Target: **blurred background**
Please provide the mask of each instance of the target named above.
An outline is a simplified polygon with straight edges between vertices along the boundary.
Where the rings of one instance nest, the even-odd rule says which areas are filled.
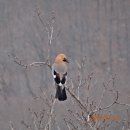
[[[24,130],[25,128],[21,126],[21,120],[29,120],[28,107],[37,110],[44,107],[44,104],[35,102],[34,98],[42,94],[42,90],[49,98],[55,94],[55,90],[50,69],[46,66],[34,67],[30,67],[29,69],[25,69],[21,66],[15,63],[8,55],[17,56],[25,64],[29,64],[35,61],[45,61],[49,54],[50,63],[52,63],[56,55],[61,52],[65,53],[69,58],[70,62],[69,67],[68,79],[72,79],[75,88],[77,81],[77,62],[82,64],[82,60],[85,59],[85,68],[82,75],[86,77],[91,73],[95,74],[93,79],[91,85],[95,90],[91,93],[96,102],[101,97],[103,82],[106,82],[110,80],[112,76],[116,75],[115,82],[115,89],[119,91],[119,102],[130,104],[130,0],[54,0],[0,0],[0,105],[0,130],[10,130],[10,121],[13,122],[14,126],[17,130]],[[60,128],[65,130],[67,129],[63,121],[63,118],[68,108],[72,108],[73,106],[69,97],[68,100],[64,102],[57,102],[55,107],[56,121]],[[118,107],[116,105],[111,108],[112,113],[121,115],[121,123],[116,128],[121,129],[123,125],[123,120],[127,118],[126,111],[126,107]],[[49,23],[53,24],[53,39],[50,47],[49,43],[48,34],[45,28]],[[106,94],[106,98],[103,99],[102,105],[109,104],[112,102],[113,98],[110,94]],[[44,27],[35,11],[38,9],[41,17],[45,24]],[[116,127],[109,128],[110,130],[115,128]],[[80,93],[81,98],[83,93]],[[53,19],[55,22],[51,23]],[[53,129],[57,129],[54,126]]]

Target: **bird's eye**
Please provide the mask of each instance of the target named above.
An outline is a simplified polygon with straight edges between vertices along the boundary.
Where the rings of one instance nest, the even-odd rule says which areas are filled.
[[[69,63],[69,61],[65,58],[64,57],[63,61]]]

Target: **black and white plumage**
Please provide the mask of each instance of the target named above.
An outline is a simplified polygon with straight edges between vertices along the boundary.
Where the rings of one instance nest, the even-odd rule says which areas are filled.
[[[59,101],[63,101],[67,99],[67,95],[66,93],[65,86],[67,78],[67,64],[68,62],[65,55],[63,54],[59,54],[56,58],[54,64],[52,66],[52,73],[55,83],[56,88],[56,92],[55,99],[56,97]]]

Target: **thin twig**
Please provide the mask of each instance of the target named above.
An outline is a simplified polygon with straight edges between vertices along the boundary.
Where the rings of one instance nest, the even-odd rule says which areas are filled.
[[[49,33],[49,31],[46,24],[44,23],[42,17],[41,18],[41,14],[38,7],[35,11],[36,12],[39,19],[41,23],[47,32]]]
[[[130,107],[130,104],[122,103],[120,103],[116,101],[116,105],[117,104]]]
[[[11,58],[12,58],[15,63],[25,68],[26,69],[33,66],[37,66],[46,65],[51,69],[51,65],[47,62],[33,62],[27,65],[23,64],[21,59],[18,58],[18,57],[11,55],[7,55]]]
[[[56,99],[54,99],[50,110],[50,113],[48,121],[45,127],[45,130],[51,130],[51,125],[52,117],[54,109],[54,104],[55,106]]]
[[[68,129],[68,130],[72,130],[71,129],[68,123],[64,117],[64,119],[65,123]]]
[[[78,103],[86,112],[87,110],[87,109],[83,104],[81,101],[82,100],[79,100],[77,96],[72,92],[68,89],[70,88],[65,87],[66,89],[69,93]]]
[[[96,108],[95,110],[98,110],[101,104],[103,98],[106,90],[104,86],[104,89],[102,93],[101,97],[99,101],[99,103]]]
[[[50,46],[51,45],[53,37],[53,30],[54,32],[53,27],[54,26],[50,27],[51,31],[50,35],[48,36],[49,42]]]
[[[10,128],[11,130],[15,130],[11,121],[10,122]]]
[[[68,124],[69,128],[68,126],[68,128],[71,129],[71,128],[69,125],[69,123],[74,129],[71,130],[78,130],[78,127],[74,125],[73,121],[72,123],[70,118],[70,120],[68,120],[64,118],[65,123]]]
[[[32,119],[34,126],[35,130],[38,130],[38,127],[36,123],[35,117],[37,117],[36,113],[31,111],[31,109],[29,109],[29,110],[31,114]]]
[[[47,65],[51,70],[51,65],[46,62],[33,62],[30,64],[26,66],[28,67],[35,66],[39,65],[37,66],[41,65],[39,66],[43,65]]]
[[[109,108],[115,104],[116,104],[119,97],[118,96],[118,91],[116,91],[116,97],[114,101],[109,105],[105,107],[101,108],[98,109],[93,111],[92,113],[98,112],[99,111],[104,110]]]

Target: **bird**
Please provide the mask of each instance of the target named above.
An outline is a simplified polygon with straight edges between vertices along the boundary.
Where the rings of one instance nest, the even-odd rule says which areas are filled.
[[[69,63],[68,59],[67,59],[65,54],[61,53],[57,55],[52,66],[52,73],[56,88],[56,91],[55,98],[59,100],[59,101],[63,101],[67,100],[67,96],[65,86],[67,78],[67,74],[68,66],[67,64]]]

